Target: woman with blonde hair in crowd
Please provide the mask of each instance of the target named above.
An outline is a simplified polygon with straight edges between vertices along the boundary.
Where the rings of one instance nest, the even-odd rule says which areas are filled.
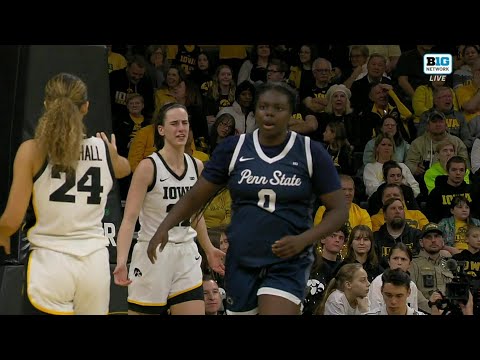
[[[392,160],[395,153],[395,142],[391,135],[382,133],[381,133],[375,138],[374,155],[374,159],[365,166],[363,173],[363,180],[366,188],[366,192],[369,197],[372,195],[385,180],[383,174],[383,165],[387,160]],[[418,196],[420,193],[420,186],[413,176],[409,168],[403,162],[398,162],[401,168],[405,184],[411,186],[414,192],[414,196]]]
[[[324,298],[314,313],[317,315],[359,315],[364,314],[369,311],[368,299],[369,283],[367,274],[360,263],[351,263],[343,266],[336,275],[330,282],[325,292]]]
[[[351,107],[350,99],[351,97],[351,91],[344,85],[335,84],[330,86],[326,94],[326,99],[327,103],[323,112],[315,113],[315,117],[317,118],[318,126],[317,130],[310,135],[314,140],[320,141],[324,141],[323,134],[328,124],[334,122],[343,123],[345,130],[345,136],[348,140],[348,141],[356,151],[362,151],[364,147],[360,148],[358,139],[361,137],[361,128],[362,124],[358,121],[356,115]]]
[[[216,68],[216,70],[212,80],[212,83],[207,93],[204,97],[204,112],[206,116],[208,126],[210,129],[215,121],[216,117],[221,109],[227,107],[232,106],[236,98],[236,84],[233,78],[233,73],[231,69],[228,65],[222,64]]]

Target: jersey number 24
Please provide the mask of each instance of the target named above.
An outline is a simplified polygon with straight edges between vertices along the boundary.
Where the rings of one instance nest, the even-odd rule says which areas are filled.
[[[76,184],[76,176],[75,172],[69,175],[65,174],[65,182],[49,196],[50,201],[75,203],[76,199],[75,195],[66,194],[69,190],[76,186],[78,192],[86,192],[91,194],[87,198],[87,204],[100,204],[101,200],[100,194],[104,191],[100,181],[100,167],[90,167]],[[53,169],[51,174],[52,178],[61,179],[60,171]],[[86,184],[90,178],[90,185]]]

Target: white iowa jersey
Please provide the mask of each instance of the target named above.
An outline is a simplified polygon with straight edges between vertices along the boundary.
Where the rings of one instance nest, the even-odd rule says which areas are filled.
[[[198,172],[195,160],[187,154],[184,154],[185,172],[180,176],[176,175],[170,168],[161,155],[156,152],[147,157],[152,160],[154,165],[154,182],[148,189],[139,216],[140,230],[138,234],[138,241],[148,241],[152,238],[161,222],[165,219],[169,211],[188,190],[194,185],[198,178]],[[170,242],[179,243],[188,241],[194,239],[197,233],[190,225],[190,221],[186,220],[171,229],[168,233]]]
[[[29,229],[27,236],[33,248],[39,247],[83,257],[108,245],[109,241],[104,235],[102,223],[108,194],[112,188],[114,175],[109,154],[106,143],[101,139],[93,137],[83,140],[80,158],[74,176],[66,177],[66,173],[55,171],[50,163],[46,163],[34,178],[32,201],[35,219],[35,224]]]

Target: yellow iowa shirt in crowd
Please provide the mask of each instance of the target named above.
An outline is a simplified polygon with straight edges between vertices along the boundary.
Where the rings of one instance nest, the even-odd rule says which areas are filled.
[[[144,127],[139,130],[138,131],[133,139],[129,149],[128,158],[132,171],[133,172],[136,168],[141,160],[142,160],[151,154],[156,150],[154,143],[154,127],[152,124]]]
[[[110,52],[108,56],[108,67],[109,73],[115,70],[124,69],[127,65],[127,61],[124,56],[118,53],[112,52]]]
[[[231,218],[231,205],[232,201],[228,189],[226,189],[217,195],[207,207],[203,215],[208,229],[213,228],[224,225],[229,225]]]
[[[468,124],[472,118],[478,115],[480,115],[480,111],[477,111],[473,113],[469,113],[464,110],[463,111],[463,106],[466,102],[470,101],[473,96],[478,92],[479,88],[477,88],[475,84],[472,83],[467,85],[461,86],[459,87],[455,90],[459,107],[462,109],[466,120]]]
[[[429,223],[429,222],[425,215],[419,210],[409,210],[405,208],[405,218],[408,225],[412,227],[417,229],[422,230],[425,225]],[[372,229],[374,232],[379,230],[380,228],[385,222],[383,211],[383,209],[379,209],[381,210],[376,214],[371,217],[372,225]]]
[[[346,224],[349,232],[357,225],[365,225],[372,229],[372,222],[370,217],[367,211],[356,204],[352,203],[349,210],[349,218]],[[317,211],[315,215],[314,221],[314,225],[319,224],[323,218],[326,209],[325,206],[320,206]]]

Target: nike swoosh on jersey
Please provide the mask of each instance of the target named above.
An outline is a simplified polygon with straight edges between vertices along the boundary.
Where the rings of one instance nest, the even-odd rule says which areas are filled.
[[[168,177],[164,179],[159,179],[160,182],[167,181],[165,180],[170,179]]]
[[[254,158],[244,158],[243,156],[238,160],[241,162],[252,160],[254,160]]]

